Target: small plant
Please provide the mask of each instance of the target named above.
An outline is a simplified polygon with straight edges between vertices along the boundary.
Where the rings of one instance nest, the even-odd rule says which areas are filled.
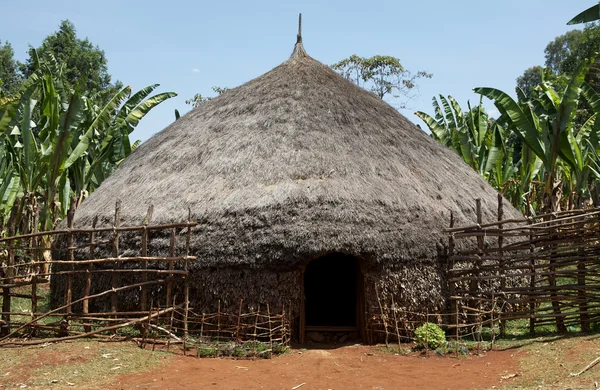
[[[445,332],[438,325],[431,323],[427,322],[415,330],[415,335],[414,339],[418,346],[423,347],[427,346],[431,349],[436,349],[441,346],[445,345],[446,341]]]

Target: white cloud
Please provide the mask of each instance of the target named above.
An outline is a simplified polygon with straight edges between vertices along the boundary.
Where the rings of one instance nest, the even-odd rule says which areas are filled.
[[[192,72],[197,73],[201,72],[200,71],[198,68],[194,68],[193,67]]]

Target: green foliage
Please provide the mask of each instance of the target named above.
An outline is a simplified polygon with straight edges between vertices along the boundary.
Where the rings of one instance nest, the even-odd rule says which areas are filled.
[[[3,96],[10,96],[15,94],[18,90],[22,82],[22,78],[19,72],[17,63],[14,58],[14,52],[9,42],[7,42],[3,45],[0,40],[0,98]]]
[[[52,229],[60,219],[64,218],[71,203],[76,206],[104,180],[135,146],[130,143],[129,136],[141,119],[154,107],[175,94],[169,92],[148,97],[158,85],[152,85],[132,95],[130,86],[118,91],[103,105],[98,94],[87,95],[79,89],[73,91],[65,87],[64,64],[59,64],[50,54],[46,62],[40,62],[38,67],[24,83],[15,98],[0,104],[0,154],[5,157],[0,164],[0,196],[3,200],[0,215],[5,225],[10,219],[14,233],[29,233],[33,228],[33,221],[37,220],[36,214],[39,210],[40,231]]]
[[[192,98],[185,101],[185,103],[191,105],[195,108],[201,105],[214,98],[215,97],[205,97],[200,94],[195,94]],[[217,86],[213,86],[211,89],[216,93],[217,93],[217,96],[223,93],[228,91],[230,88],[226,87],[222,88]],[[179,119],[179,113],[176,109],[175,113],[176,119]]]
[[[435,349],[445,345],[446,341],[445,332],[436,324],[428,322],[418,327],[415,331],[415,335],[414,339],[418,346],[423,347],[427,346],[431,349]]]
[[[450,96],[446,98],[440,94],[439,98],[441,105],[434,96],[433,101],[435,118],[423,112],[414,113],[424,121],[431,131],[433,138],[453,150],[470,166],[479,172],[482,177],[488,178],[502,161],[504,150],[505,128],[495,121],[490,120],[481,103],[477,106],[472,108],[469,102],[466,115],[456,100]]]
[[[86,96],[93,97],[102,105],[106,104],[123,86],[119,81],[112,85],[107,66],[107,60],[104,53],[98,46],[94,46],[88,39],[77,38],[75,26],[69,20],[63,20],[60,25],[58,30],[45,38],[40,47],[36,48],[30,47],[29,56],[25,63],[20,64],[21,71],[25,78],[30,77],[40,65],[38,64],[55,60],[59,66],[63,67],[62,81],[66,90],[75,90],[86,91]]]
[[[265,342],[255,341],[238,342],[234,341],[224,341],[218,342],[215,340],[206,340],[192,340],[188,343],[191,349],[195,348],[198,357],[219,357],[250,358],[268,358],[272,355],[278,355],[286,353],[289,349],[286,345],[279,343],[273,343],[271,351],[269,348],[269,344]]]
[[[544,72],[541,84],[534,89],[537,95],[528,99],[519,92],[520,102],[516,101],[510,96],[502,91],[492,88],[475,88],[474,91],[492,100],[513,133],[517,135],[523,145],[523,153],[522,166],[527,165],[526,170],[521,172],[521,178],[528,186],[539,173],[539,180],[545,184],[542,194],[541,207],[547,211],[558,211],[560,207],[562,184],[561,179],[570,179],[579,196],[583,195],[588,186],[587,174],[591,156],[584,143],[584,132],[577,139],[575,116],[582,97],[581,92],[584,87],[584,79],[592,60],[585,60],[569,78],[563,91],[559,92],[545,77],[548,72]],[[527,155],[530,151],[535,157]],[[536,158],[542,163],[537,164]],[[544,167],[540,172],[539,167]]]
[[[416,81],[421,78],[431,78],[432,74],[422,71],[413,74],[404,68],[399,59],[391,56],[376,55],[369,58],[361,57],[354,54],[349,57],[338,62],[332,65],[331,68],[347,79],[353,82],[359,86],[372,92],[382,99],[389,95],[395,98],[402,98],[400,108],[406,108],[406,101],[414,97],[413,90],[417,87]]]
[[[592,22],[600,19],[600,4],[597,4],[583,11],[579,14],[570,20],[567,24],[569,25],[585,23]]]

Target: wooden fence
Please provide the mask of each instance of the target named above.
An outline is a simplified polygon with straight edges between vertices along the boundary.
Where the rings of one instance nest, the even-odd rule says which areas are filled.
[[[267,341],[271,347],[265,351],[271,352],[273,344],[289,345],[290,322],[283,306],[278,314],[269,307],[243,311],[242,302],[238,313],[196,313],[190,305],[189,264],[197,259],[190,255],[191,229],[197,224],[189,218],[184,222],[151,226],[153,206],[149,208],[143,223],[137,226],[120,226],[120,205],[117,201],[114,220],[110,226],[98,227],[96,218],[90,228],[73,228],[73,213],[69,212],[66,229],[20,235],[0,239],[0,250],[4,249],[4,259],[0,259],[0,282],[2,305],[0,325],[0,346],[25,345],[87,337],[133,338],[118,335],[118,330],[131,329],[142,344],[165,341],[149,338],[152,333],[166,335],[168,344],[214,339],[218,342],[238,339]],[[127,237],[128,247],[120,250],[120,242]],[[154,245],[151,237],[159,237],[163,243]],[[52,257],[52,253],[65,255],[60,258]],[[168,248],[164,248],[164,240],[168,237]],[[140,244],[136,249],[131,247],[132,242]],[[52,307],[46,301],[51,294]],[[48,287],[52,279],[52,295]]]
[[[504,332],[507,320],[528,319],[530,332],[534,333],[537,327],[548,325],[555,326],[557,331],[564,333],[571,329],[589,331],[591,324],[600,320],[600,209],[566,211],[517,219],[503,220],[502,197],[498,197],[498,222],[481,224],[481,203],[477,201],[478,224],[465,227],[452,227],[447,230],[449,237],[449,265],[448,278],[451,300],[450,311],[456,315],[449,323],[464,323],[469,316],[489,316],[492,312],[500,322],[500,332]],[[456,250],[457,247],[473,249]]]

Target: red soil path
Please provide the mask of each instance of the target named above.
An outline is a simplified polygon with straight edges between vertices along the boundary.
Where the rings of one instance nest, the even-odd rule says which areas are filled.
[[[188,357],[178,357],[169,364],[151,372],[121,375],[112,383],[111,388],[121,389],[290,389],[304,383],[298,390],[337,389],[462,389],[487,388],[505,382],[501,377],[516,373],[518,368],[516,359],[517,351],[495,351],[476,356],[460,357],[441,357],[430,354],[428,358],[416,356],[400,356],[382,352],[380,347],[356,345],[329,349],[293,350],[288,354],[268,360],[236,360]]]

